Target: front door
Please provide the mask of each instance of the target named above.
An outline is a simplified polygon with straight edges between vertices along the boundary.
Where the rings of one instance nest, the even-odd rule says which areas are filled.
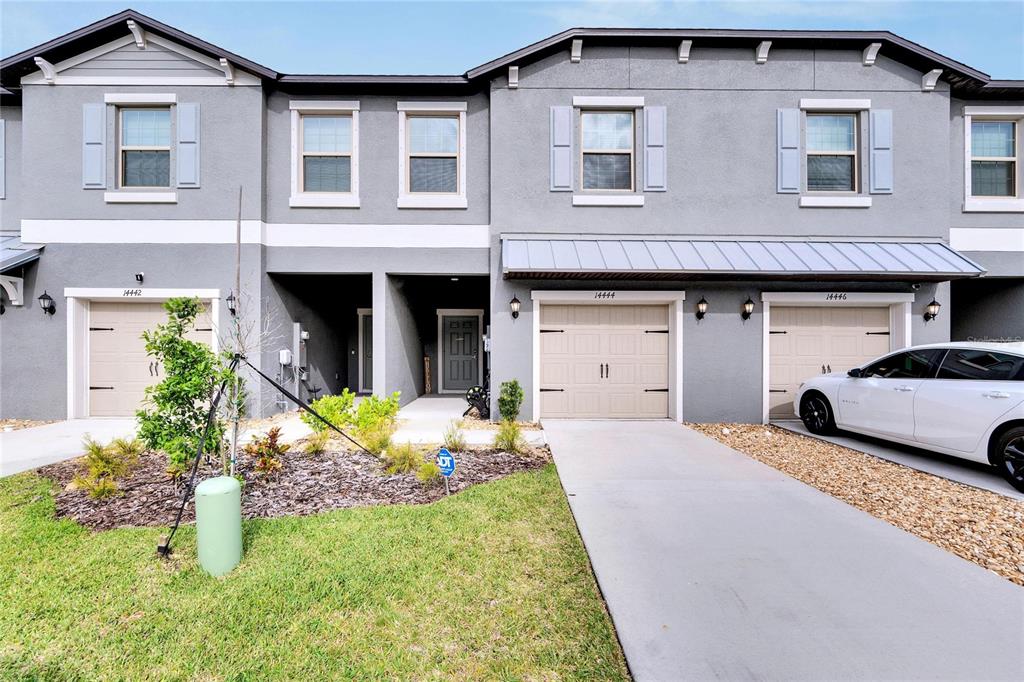
[[[480,331],[478,316],[444,315],[442,319],[442,388],[444,392],[460,392],[480,383]]]
[[[360,332],[360,384],[359,388],[360,392],[371,392],[373,388],[373,321],[372,314],[364,314],[359,316],[361,327]]]

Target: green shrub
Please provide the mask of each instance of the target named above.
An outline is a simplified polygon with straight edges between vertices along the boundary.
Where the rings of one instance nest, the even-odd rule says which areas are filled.
[[[407,473],[419,470],[420,465],[424,462],[424,453],[409,442],[398,445],[392,445],[388,447],[383,457],[386,470],[388,474]]]
[[[378,455],[385,451],[391,443],[391,437],[396,427],[400,392],[394,392],[391,396],[382,399],[374,395],[368,396],[362,399],[357,406],[354,421],[355,438],[373,454]]]
[[[312,409],[338,428],[343,429],[354,421],[353,406],[355,395],[346,388],[338,395],[328,395],[314,400],[311,404]],[[302,411],[300,419],[315,432],[329,431],[328,426],[308,412]]]
[[[444,447],[453,452],[463,452],[466,448],[466,442],[465,435],[460,426],[459,421],[455,420],[451,420],[443,434],[443,443]]]
[[[422,461],[416,470],[416,476],[419,481],[425,485],[435,485],[439,483],[442,477],[440,470],[435,462],[431,461]]]
[[[524,450],[525,446],[519,425],[513,421],[506,420],[501,422],[497,433],[494,439],[493,447],[498,450],[518,454]]]
[[[262,475],[270,475],[278,471],[282,468],[281,458],[291,449],[288,444],[280,442],[280,427],[275,426],[269,430],[265,436],[253,438],[251,442],[243,448],[245,453],[255,458],[254,469]]]
[[[501,383],[498,401],[499,414],[502,420],[509,421],[517,421],[524,395],[523,391],[518,381],[514,379]]]
[[[124,438],[116,438],[111,441],[109,447],[112,452],[121,457],[126,458],[134,458],[136,461],[145,451],[145,444],[137,438],[130,439]]]
[[[88,491],[89,496],[95,499],[104,499],[115,495],[119,493],[119,489],[117,483],[112,479],[108,478],[88,479],[88,478],[80,483],[81,487]]]
[[[324,430],[313,434],[307,438],[303,447],[303,452],[307,455],[318,455],[323,453],[326,448],[328,442],[333,434],[333,432],[328,430]]]
[[[75,477],[73,481],[74,487],[86,490],[90,496],[99,499],[111,496],[118,492],[117,479],[127,475],[137,464],[143,449],[142,444],[135,440],[117,439],[107,446],[87,436],[83,441],[84,453],[84,471]]]

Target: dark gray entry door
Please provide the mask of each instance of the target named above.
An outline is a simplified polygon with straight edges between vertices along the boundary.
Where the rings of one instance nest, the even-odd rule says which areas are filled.
[[[446,316],[442,316],[443,369],[443,390],[448,391],[458,391],[465,390],[480,383],[479,368],[480,339],[479,318],[475,316]]]
[[[373,385],[372,377],[373,375],[373,324],[372,315],[364,315],[360,316],[362,327],[360,331],[362,340],[361,346],[362,350],[361,367],[362,375],[360,388],[367,392],[372,391]]]

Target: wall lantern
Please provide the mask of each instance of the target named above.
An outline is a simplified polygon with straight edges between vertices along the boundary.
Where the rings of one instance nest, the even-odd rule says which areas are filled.
[[[229,294],[225,301],[229,312],[232,317],[236,316],[237,310],[237,300],[234,295],[232,290]]]
[[[696,311],[695,315],[698,320],[702,320],[705,316],[709,305],[707,300],[703,296],[698,302],[696,306]]]
[[[44,289],[44,293],[38,299],[41,308],[45,314],[52,315],[55,313],[56,309],[54,300]]]
[[[754,304],[753,300],[749,298],[743,303],[741,316],[743,320],[748,320],[751,316],[753,312],[755,304]]]
[[[934,299],[925,307],[924,319],[926,322],[934,320],[938,315],[942,305]]]
[[[513,319],[517,319],[520,311],[521,303],[517,297],[514,295],[509,304],[510,306],[511,314]]]

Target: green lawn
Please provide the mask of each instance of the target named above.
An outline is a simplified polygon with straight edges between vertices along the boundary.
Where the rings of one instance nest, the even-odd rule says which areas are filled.
[[[295,679],[624,679],[628,674],[553,466],[476,487],[429,506],[368,508],[333,512],[311,517],[245,522],[246,550],[242,565],[223,579],[211,578],[197,567],[193,527],[178,532],[172,562],[157,560],[154,548],[163,529],[136,529],[91,533],[68,521],[54,521],[50,484],[30,473],[0,480],[0,679],[200,679],[204,680]]]

